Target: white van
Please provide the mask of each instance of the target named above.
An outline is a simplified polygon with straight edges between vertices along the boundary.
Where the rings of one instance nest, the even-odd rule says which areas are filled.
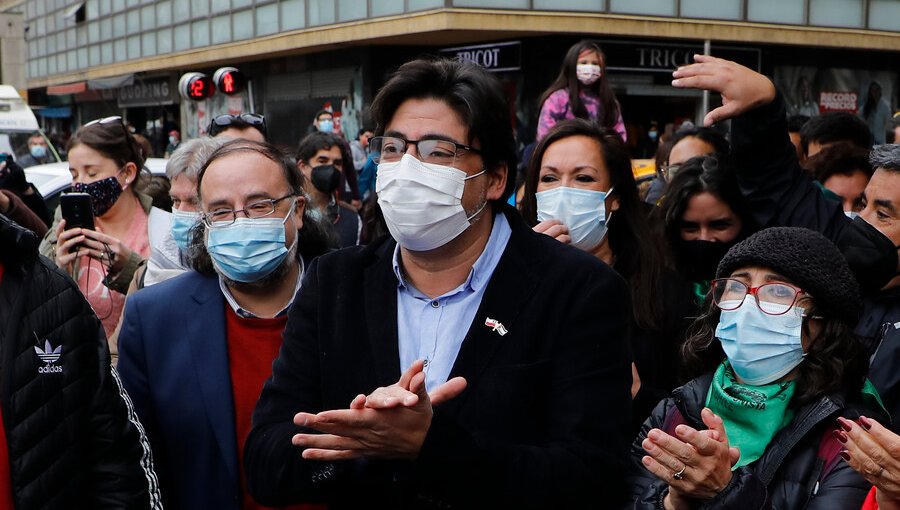
[[[58,162],[61,160],[56,149],[40,128],[35,115],[14,87],[9,85],[0,85],[0,153],[8,153],[13,155],[16,161],[29,154],[28,141],[33,134],[40,134],[46,140],[52,161]]]

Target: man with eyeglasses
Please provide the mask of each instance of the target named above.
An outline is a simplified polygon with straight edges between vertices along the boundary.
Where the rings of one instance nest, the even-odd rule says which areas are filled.
[[[267,129],[264,115],[253,113],[244,113],[239,115],[229,114],[225,114],[214,117],[211,121],[208,131],[209,136],[214,137],[222,137],[241,138],[262,143],[267,142]]]
[[[412,61],[400,67],[378,94],[371,108],[377,131],[370,144],[380,160],[375,192],[391,236],[323,256],[313,262],[290,313],[282,347],[257,406],[245,451],[249,491],[264,505],[322,501],[333,508],[583,508],[599,500],[609,507],[618,506],[628,434],[631,376],[625,334],[628,301],[624,281],[598,259],[532,231],[506,199],[515,185],[516,156],[507,100],[497,79],[476,64],[446,59]]]
[[[306,214],[302,178],[290,160],[274,146],[233,138],[214,150],[197,176],[200,219],[187,238],[193,270],[142,290],[129,297],[119,338],[119,371],[137,412],[144,421],[158,467],[164,502],[170,508],[260,509],[243,488],[241,448],[250,428],[251,412],[281,344],[281,335],[307,263],[330,246],[319,227]]]

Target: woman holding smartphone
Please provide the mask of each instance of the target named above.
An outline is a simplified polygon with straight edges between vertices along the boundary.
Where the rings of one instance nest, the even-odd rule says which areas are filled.
[[[135,271],[150,252],[148,222],[152,207],[151,198],[140,193],[141,175],[145,157],[139,144],[126,129],[120,117],[109,117],[87,123],[74,134],[67,146],[68,161],[73,180],[73,191],[87,193],[90,197],[95,229],[68,228],[60,210],[56,211],[53,225],[44,238],[40,249],[42,254],[54,260],[59,267],[71,274],[103,323],[107,337],[114,331],[124,305],[126,291]]]

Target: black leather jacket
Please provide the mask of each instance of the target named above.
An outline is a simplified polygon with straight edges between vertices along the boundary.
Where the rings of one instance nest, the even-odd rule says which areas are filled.
[[[840,510],[860,508],[871,486],[843,460],[834,458],[837,462],[820,481],[824,463],[818,458],[819,448],[824,434],[832,434],[838,415],[854,420],[861,414],[881,420],[886,420],[882,410],[864,407],[859,402],[847,402],[839,395],[827,395],[798,409],[792,422],[777,433],[759,460],[735,470],[731,482],[718,496],[698,507],[702,509],[743,509]],[[710,372],[675,390],[673,396],[661,402],[645,423],[632,445],[628,482],[632,497],[630,508],[645,510],[663,508],[663,499],[668,492],[668,485],[647,470],[640,461],[646,454],[641,445],[650,429],[663,427],[667,413],[672,406],[678,407],[687,424],[699,430],[705,428],[700,417],[714,373]]]
[[[4,269],[0,286],[0,403],[10,466],[10,483],[16,509],[161,509],[148,443],[115,372],[111,370],[109,353],[101,324],[73,281],[37,252],[39,238],[0,215],[0,261]]]

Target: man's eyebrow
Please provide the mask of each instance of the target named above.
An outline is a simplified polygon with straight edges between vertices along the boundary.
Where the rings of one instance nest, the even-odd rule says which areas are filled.
[[[454,138],[444,134],[431,132],[433,133],[427,133],[421,136],[418,140],[441,140],[455,143],[456,144],[466,144],[466,142],[461,141],[454,139]],[[389,136],[399,138],[406,140],[406,136],[402,133],[395,130],[384,132],[384,136]]]
[[[888,210],[893,213],[896,213],[896,208],[891,200],[878,199],[873,202],[875,206],[884,208]]]

